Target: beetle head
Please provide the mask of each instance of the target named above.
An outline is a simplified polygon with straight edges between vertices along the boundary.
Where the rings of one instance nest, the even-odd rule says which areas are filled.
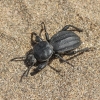
[[[24,62],[27,67],[32,66],[36,63],[36,59],[33,54],[31,54],[31,53],[27,55],[25,60],[24,61]]]
[[[27,77],[29,72],[31,68],[36,62],[36,60],[33,54],[29,53],[26,57],[24,61],[25,65],[27,66],[27,70],[23,73],[21,77],[20,82],[22,81],[23,76],[26,76]]]

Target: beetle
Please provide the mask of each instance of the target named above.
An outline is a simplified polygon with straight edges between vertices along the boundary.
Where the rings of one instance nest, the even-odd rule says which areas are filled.
[[[27,66],[27,70],[25,71],[21,77],[21,81],[23,77],[24,76],[28,76],[28,74],[32,66],[36,65],[37,66],[34,70],[33,75],[37,74],[39,72],[44,68],[45,68],[48,63],[49,63],[50,59],[54,57],[55,56],[61,60],[69,64],[69,62],[68,62],[61,57],[61,55],[73,55],[79,53],[80,53],[80,54],[84,52],[89,51],[89,48],[88,47],[83,49],[79,50],[76,51],[75,49],[79,47],[81,44],[82,43],[79,36],[72,31],[75,31],[82,32],[82,29],[76,27],[72,25],[67,25],[58,32],[51,37],[51,38],[50,40],[49,35],[46,30],[46,26],[45,25],[43,21],[41,24],[41,26],[42,28],[40,32],[39,37],[36,33],[32,32],[31,35],[31,45],[34,47],[26,53],[25,57],[21,57],[15,58],[10,60],[12,61],[16,60],[17,61],[18,59],[18,62],[20,58],[23,60],[24,60],[25,65]],[[43,30],[44,30],[46,39],[45,41],[40,37]],[[33,36],[35,36],[35,41],[33,40]],[[73,29],[68,30],[71,26]]]

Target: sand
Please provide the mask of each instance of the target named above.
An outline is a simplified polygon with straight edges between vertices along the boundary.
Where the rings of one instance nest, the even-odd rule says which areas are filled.
[[[0,56],[0,100],[100,100],[100,0],[44,0],[0,0]],[[60,30],[66,25],[71,24],[84,30],[81,33],[75,32],[81,38],[82,42],[81,46],[77,49],[81,49],[87,47],[92,47],[96,48],[93,51],[87,52],[74,58],[69,61],[74,67],[71,66],[65,63],[59,63],[59,59],[55,59],[51,62],[49,66],[48,66],[35,76],[28,75],[28,77],[23,78],[23,82],[19,82],[20,78],[23,73],[27,68],[25,66],[23,61],[19,61],[13,62],[10,61],[12,58],[25,56],[23,55],[32,48],[30,42],[30,36],[33,31],[39,34],[41,27],[41,22],[45,22],[50,37]],[[59,70],[61,70],[60,73],[55,72],[52,68]],[[45,41],[45,35],[43,32],[42,37]],[[65,59],[71,58],[66,55],[64,58]],[[31,68],[30,73],[33,71],[34,67]]]

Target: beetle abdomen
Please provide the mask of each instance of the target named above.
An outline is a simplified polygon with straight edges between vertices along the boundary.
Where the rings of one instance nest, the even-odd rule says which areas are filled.
[[[72,50],[80,46],[81,42],[79,36],[74,33],[75,32],[67,31],[61,31],[59,32],[53,36],[52,37],[50,43],[52,45],[55,52],[64,53],[64,52]]]

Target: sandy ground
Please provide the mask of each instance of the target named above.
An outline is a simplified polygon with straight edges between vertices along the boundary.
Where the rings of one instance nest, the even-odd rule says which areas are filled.
[[[0,100],[100,100],[100,0],[45,0],[0,0]],[[80,48],[91,47],[95,47],[95,50],[88,52],[86,52],[83,54],[70,60],[69,62],[74,65],[74,68],[69,65],[65,63],[60,63],[58,59],[53,60],[50,65],[50,66],[48,66],[35,76],[28,75],[28,77],[23,79],[24,80],[20,83],[19,81],[21,76],[26,69],[26,68],[23,62],[19,61],[20,62],[9,62],[12,58],[24,56],[26,52],[32,48],[30,42],[30,33],[35,31],[38,35],[40,30],[41,29],[40,24],[43,20],[44,21],[46,25],[48,33],[49,33],[50,37],[61,29],[66,25],[70,24],[78,27],[84,30],[81,34],[76,32],[81,38],[83,42]],[[51,65],[54,69],[61,70],[60,74],[54,71],[54,70],[50,68]],[[69,58],[69,56],[64,56],[64,60],[65,59]],[[44,38],[44,32],[41,37]],[[33,67],[30,72],[32,72]]]

